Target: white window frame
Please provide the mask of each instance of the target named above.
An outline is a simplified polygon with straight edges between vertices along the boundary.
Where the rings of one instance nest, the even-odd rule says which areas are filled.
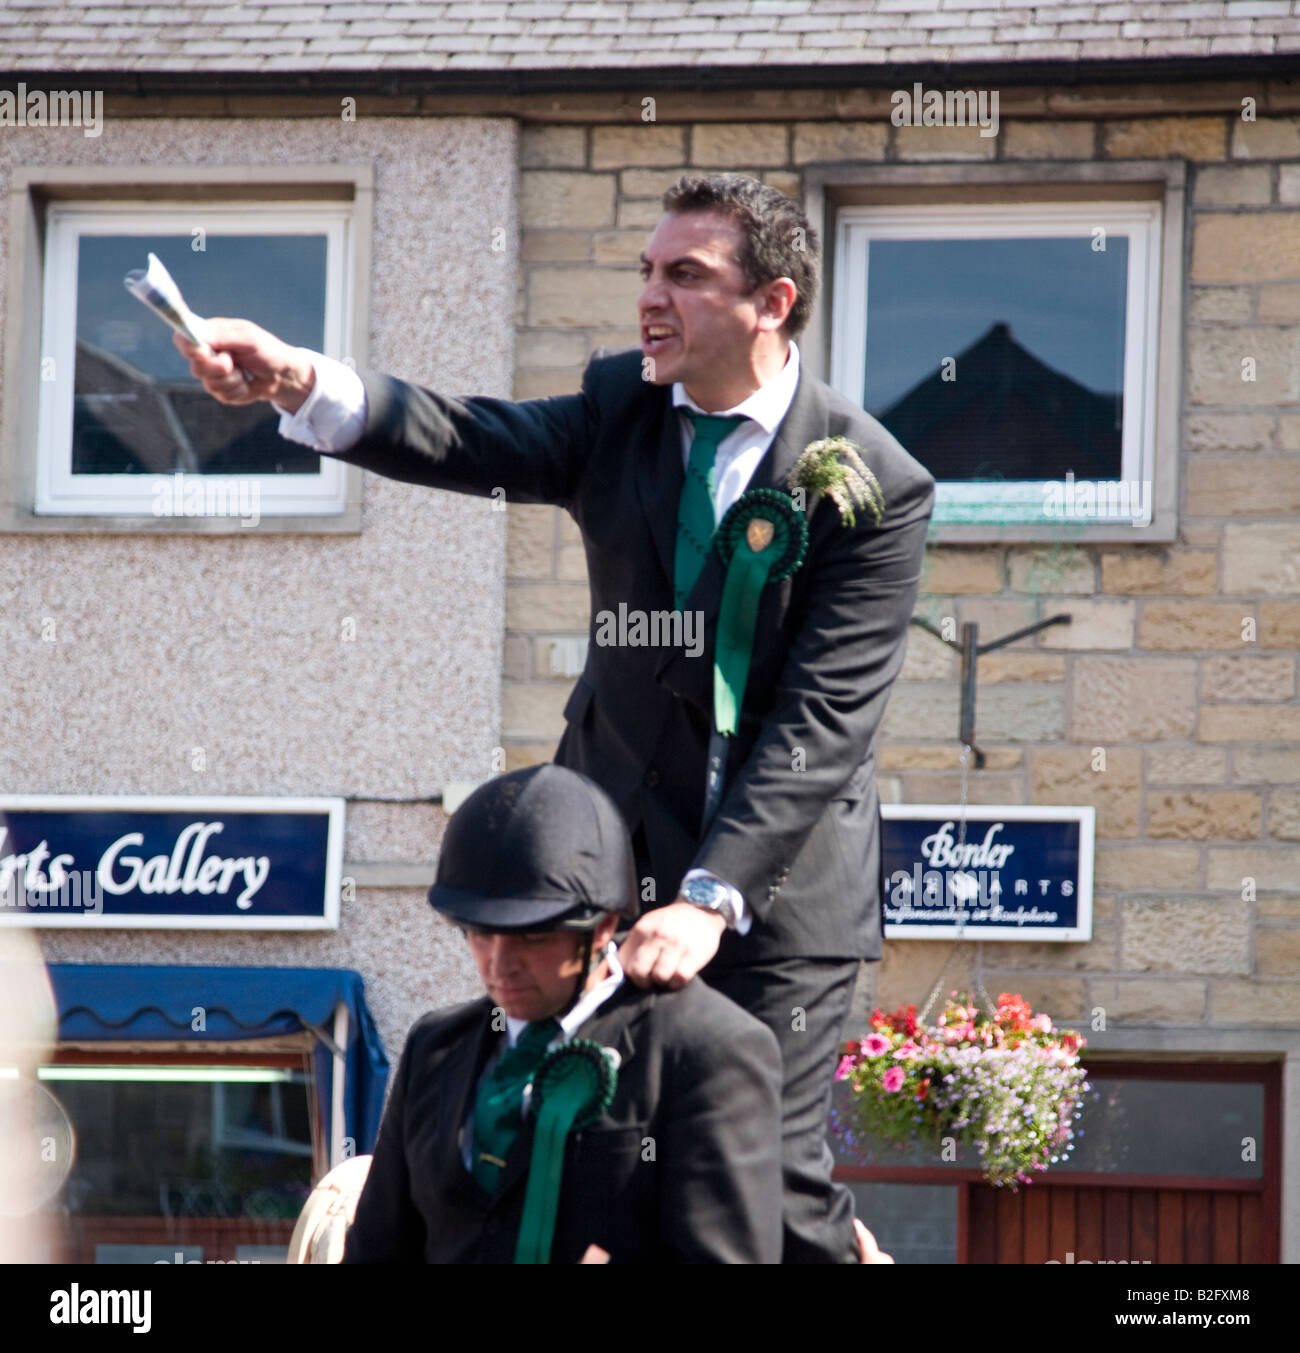
[[[1157,200],[1111,201],[1082,199],[1077,201],[973,204],[842,206],[836,215],[836,268],[831,321],[830,384],[847,398],[862,407],[866,366],[868,241],[883,239],[1051,238],[1089,236],[1095,228],[1129,237],[1121,478],[1124,508],[1119,512],[1092,511],[1086,518],[1048,511],[1054,484],[1064,506],[1082,503],[1089,483],[1097,505],[1118,506],[1121,491],[1090,481],[1011,481],[1004,483],[941,482],[936,486],[935,526],[1062,528],[1079,525],[1149,527],[1155,498],[1157,386],[1161,311],[1161,254],[1164,231],[1163,204]]]
[[[77,242],[84,234],[176,234],[179,248],[189,249],[196,220],[210,237],[225,234],[326,234],[327,240],[324,354],[345,360],[353,324],[352,301],[356,246],[351,203],[287,199],[270,202],[82,201],[52,203],[48,211],[42,299],[42,358],[53,358],[55,372],[75,370]],[[170,476],[141,474],[73,475],[71,469],[72,381],[42,381],[39,392],[35,512],[47,516],[146,516],[154,514],[158,485]],[[259,515],[328,517],[344,513],[348,506],[348,480],[345,463],[323,456],[320,474],[186,475],[186,480],[213,480],[222,487],[216,501],[239,500],[241,494],[229,492],[236,484],[256,501]],[[145,314],[143,322],[162,323]]]

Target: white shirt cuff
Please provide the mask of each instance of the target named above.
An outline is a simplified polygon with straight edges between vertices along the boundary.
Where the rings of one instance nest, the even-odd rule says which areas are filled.
[[[367,403],[364,384],[356,372],[344,363],[307,349],[298,349],[312,360],[315,376],[313,388],[296,414],[272,404],[281,415],[278,430],[281,437],[309,446],[323,455],[349,450],[360,438],[367,417]]]
[[[706,869],[695,868],[688,871],[683,879],[683,883],[694,878],[708,878],[723,884],[728,890],[730,899],[737,919],[734,928],[737,933],[743,935],[748,933],[752,925],[752,916],[746,909],[743,896],[739,890]]]

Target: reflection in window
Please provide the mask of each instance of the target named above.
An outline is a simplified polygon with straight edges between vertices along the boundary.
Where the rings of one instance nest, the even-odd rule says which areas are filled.
[[[86,1217],[295,1218],[311,1188],[311,1135],[308,1079],[303,1071],[270,1068],[86,1067],[57,1066],[42,1069],[42,1081],[63,1105],[75,1133],[76,1155],[62,1198],[69,1215]]]
[[[837,214],[830,378],[836,389],[877,418],[937,479],[934,523],[1065,526],[1070,521],[1150,525],[1153,510],[1162,207],[1155,200],[846,206]]]
[[[128,201],[53,202],[46,217],[34,510],[39,514],[142,517],[238,516],[240,529],[257,526],[262,516],[339,515],[347,509],[347,466],[278,436],[279,414],[263,402],[238,408],[218,403],[204,392],[173,345],[171,330],[124,289],[124,277],[156,253],[197,315],[245,317],[294,345],[347,360],[355,290],[351,203],[283,200],[260,202],[139,203]]]
[[[1078,479],[1119,479],[1121,464],[1128,240],[1118,235],[1103,252],[1094,250],[1089,236],[1057,239],[876,240],[869,243],[864,404],[938,480],[1060,479],[1070,472]]]
[[[845,1183],[854,1197],[856,1214],[872,1232],[880,1249],[891,1256],[897,1264],[955,1264],[957,1260],[957,1186],[946,1185],[895,1184],[854,1180]]]
[[[1088,1077],[1096,1093],[1087,1103],[1079,1126],[1083,1129],[1068,1167],[1072,1170],[1131,1175],[1164,1175],[1240,1179],[1262,1178],[1264,1135],[1264,1086],[1256,1081],[1187,1081],[1108,1078],[1100,1071]],[[1248,1139],[1254,1149],[1243,1149]]]
[[[1049,1179],[1057,1172],[1259,1180],[1264,1172],[1264,1085],[1251,1081],[1168,1080],[1107,1076],[1100,1070],[1089,1074],[1090,1093],[1084,1096],[1070,1156],[1059,1167],[1050,1167],[1041,1177]],[[837,1082],[833,1090],[829,1140],[837,1166],[950,1169],[980,1169],[979,1153],[952,1139],[947,1148],[931,1133],[899,1145],[865,1135],[854,1126],[852,1095],[846,1082]]]
[[[279,414],[263,403],[236,408],[215,403],[194,378],[172,342],[171,331],[125,290],[121,280],[153,252],[164,262],[192,309],[199,315],[231,315],[251,319],[293,345],[324,349],[326,235],[209,235],[203,251],[192,251],[188,235],[80,235],[77,260],[76,355],[72,443],[72,474],[166,473],[177,470],[215,474],[320,473],[320,457],[309,449],[278,437]]]

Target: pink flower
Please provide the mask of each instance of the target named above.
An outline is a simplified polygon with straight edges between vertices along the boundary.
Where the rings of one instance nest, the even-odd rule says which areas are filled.
[[[1053,1026],[1050,1018],[1046,1013],[1041,1013],[1035,1016],[1031,1022],[1031,1026],[1036,1030],[1043,1033],[1049,1033],[1053,1031]]]
[[[868,1056],[876,1056],[887,1052],[890,1046],[890,1040],[881,1034],[870,1034],[862,1043],[862,1052]]]
[[[895,1051],[894,1055],[896,1059],[906,1059],[916,1057],[921,1054],[921,1049],[913,1040],[908,1039]]]
[[[841,1058],[834,1077],[835,1081],[841,1081],[847,1079],[854,1068],[855,1060],[851,1055],[844,1055]]]
[[[902,1068],[897,1066],[888,1068],[884,1073],[882,1079],[882,1088],[887,1092],[897,1092],[903,1085],[905,1078],[905,1074]]]

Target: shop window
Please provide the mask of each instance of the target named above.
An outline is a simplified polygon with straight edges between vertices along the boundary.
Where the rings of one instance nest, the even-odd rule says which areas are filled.
[[[1084,1106],[1071,1156],[1014,1193],[984,1183],[976,1154],[960,1145],[943,1155],[935,1142],[918,1140],[902,1148],[855,1133],[850,1141],[841,1129],[853,1121],[847,1084],[835,1085],[831,1140],[837,1175],[855,1194],[858,1213],[898,1262],[1103,1263],[1276,1263],[1280,1257],[1281,1081],[1280,1064],[1140,1063],[1097,1058],[1088,1069],[1093,1092]]]
[[[131,1061],[91,1060],[69,1053],[39,1071],[40,1080],[66,1113],[76,1145],[74,1163],[52,1210],[62,1219],[62,1255],[68,1262],[175,1262],[179,1252],[184,1262],[282,1262],[294,1224],[309,1193],[322,1150],[319,1125],[315,1120],[309,1057],[272,1054],[235,1060],[185,1055],[161,1058],[146,1053]]]

